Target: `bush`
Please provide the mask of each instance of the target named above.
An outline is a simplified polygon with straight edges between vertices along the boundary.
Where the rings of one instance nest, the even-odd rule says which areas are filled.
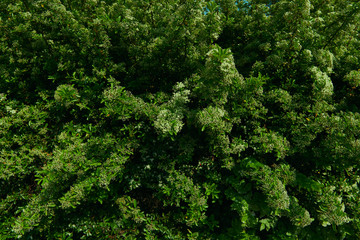
[[[360,239],[359,172],[360,145],[359,84],[359,43],[360,3],[353,1],[259,1],[202,0],[198,1],[121,1],[3,0],[0,4],[0,206],[0,239],[346,239]]]

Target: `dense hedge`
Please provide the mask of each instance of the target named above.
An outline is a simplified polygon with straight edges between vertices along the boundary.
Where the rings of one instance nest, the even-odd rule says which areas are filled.
[[[360,135],[359,93],[360,79],[360,2],[353,0],[254,0],[250,1],[236,0],[103,0],[1,0],[0,6],[0,239],[259,239],[360,239],[360,197],[359,193]]]

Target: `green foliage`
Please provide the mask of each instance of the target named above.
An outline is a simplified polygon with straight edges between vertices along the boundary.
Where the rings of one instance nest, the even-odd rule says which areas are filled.
[[[79,97],[77,89],[74,88],[74,86],[68,85],[60,85],[56,90],[54,96],[55,101],[59,102],[60,103],[66,107],[68,107],[72,105],[77,102]]]
[[[360,91],[360,2],[351,0],[276,0],[200,0],[196,1],[164,0],[133,1],[97,0],[68,1],[62,0],[2,0],[0,4],[0,239],[256,239],[360,239],[359,171],[360,147]]]

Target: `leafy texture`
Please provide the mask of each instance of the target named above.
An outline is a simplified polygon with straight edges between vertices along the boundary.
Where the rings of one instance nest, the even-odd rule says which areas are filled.
[[[0,5],[0,239],[309,239],[360,239],[359,171],[360,163],[360,69],[360,2],[353,0],[247,0],[145,0],[88,0],[76,1],[54,0],[1,0]]]

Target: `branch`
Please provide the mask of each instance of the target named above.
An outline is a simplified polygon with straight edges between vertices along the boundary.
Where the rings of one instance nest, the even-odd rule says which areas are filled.
[[[350,22],[352,17],[358,12],[359,12],[360,8],[356,7],[354,9],[348,16],[337,30],[336,30],[325,44],[323,47],[323,49],[327,47],[335,38],[338,34],[344,27],[344,26]]]

